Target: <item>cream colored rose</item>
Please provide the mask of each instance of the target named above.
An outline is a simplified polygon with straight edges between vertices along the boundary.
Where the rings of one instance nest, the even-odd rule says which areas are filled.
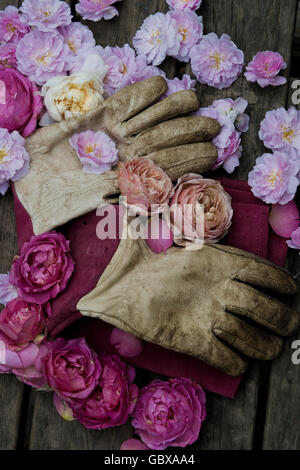
[[[60,121],[64,119],[69,119],[74,116],[79,115],[96,108],[103,102],[103,82],[93,73],[81,71],[68,76],[63,77],[59,76],[48,80],[42,89],[42,96],[44,96],[44,103],[51,118],[56,121]]]

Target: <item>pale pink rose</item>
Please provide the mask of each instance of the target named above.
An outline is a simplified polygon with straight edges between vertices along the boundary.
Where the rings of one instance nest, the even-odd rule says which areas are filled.
[[[146,235],[146,241],[148,245],[153,252],[157,254],[161,252],[165,252],[172,246],[174,241],[173,234],[168,225],[166,221],[160,218],[157,214],[149,219],[145,229]]]
[[[20,351],[13,351],[6,347],[4,342],[0,340],[0,373],[14,373],[18,379],[28,385],[35,388],[40,389],[45,388],[45,379],[41,367],[40,361],[46,346],[41,346],[31,342],[26,348]]]
[[[264,51],[262,52],[258,52],[247,66],[245,74],[246,79],[251,82],[256,82],[263,88],[270,85],[275,86],[283,85],[287,82],[286,78],[278,75],[280,71],[285,69],[287,66],[282,56],[278,52],[268,51]]]
[[[142,341],[138,338],[126,332],[121,330],[118,328],[113,328],[111,335],[111,342],[113,346],[118,350],[119,355],[126,357],[133,357],[139,355],[142,351],[144,346]]]
[[[300,250],[300,228],[299,226],[291,235],[291,240],[288,240],[287,243],[290,248]]]
[[[298,228],[299,224],[299,211],[295,201],[291,201],[284,205],[277,204],[272,206],[272,209],[269,218],[269,222],[274,232],[278,235],[284,238],[290,238],[293,232]]]
[[[211,179],[204,179],[201,175],[195,174],[186,174],[179,179],[175,188],[175,193],[171,201],[171,221],[173,225],[178,231],[175,236],[175,243],[186,246],[186,245],[200,242],[202,237],[204,237],[204,242],[211,243],[216,243],[222,239],[227,233],[231,225],[233,213],[231,202],[231,198],[225,191],[219,182]],[[200,210],[201,206],[204,208],[204,222],[196,218],[202,218]],[[181,237],[178,235],[181,231]]]
[[[26,22],[19,13],[18,8],[9,4],[5,9],[0,11],[0,41],[7,42],[12,42],[17,43],[24,35],[30,31],[30,29]]]
[[[146,158],[138,158],[127,162],[120,166],[118,177],[119,187],[122,194],[127,199],[127,203],[140,209],[141,213],[146,214],[152,211],[156,213],[161,212],[165,209],[174,193],[174,188],[171,180],[165,172],[151,160]]]

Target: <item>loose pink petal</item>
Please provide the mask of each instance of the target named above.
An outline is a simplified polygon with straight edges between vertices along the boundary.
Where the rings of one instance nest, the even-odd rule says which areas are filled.
[[[300,218],[298,209],[296,203],[293,201],[291,201],[285,205],[276,204],[272,206],[272,208],[269,219],[269,222],[274,232],[278,235],[284,238],[290,238],[292,233],[298,228]]]
[[[121,445],[120,450],[126,451],[127,450],[150,450],[150,448],[148,446],[138,439],[130,439],[126,441]]]
[[[56,409],[58,413],[64,420],[69,421],[74,421],[75,419],[73,415],[73,412],[70,406],[62,399],[55,393],[53,395],[53,401]]]
[[[121,330],[117,328],[114,328],[111,334],[111,342],[113,346],[117,349],[119,354],[125,357],[133,357],[139,355],[142,351],[144,346],[142,341],[134,336]]]
[[[173,244],[174,239],[173,238],[173,234],[168,225],[165,221],[157,216],[153,216],[148,222],[146,228],[146,236],[147,234],[146,242],[153,252],[157,254],[161,252],[166,252]]]

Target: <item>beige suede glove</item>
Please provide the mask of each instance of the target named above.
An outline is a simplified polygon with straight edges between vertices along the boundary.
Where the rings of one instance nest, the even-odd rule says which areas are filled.
[[[296,293],[296,286],[291,276],[283,270],[264,260],[241,250],[221,245],[205,245],[200,251],[191,251],[181,248],[172,247],[166,254],[154,254],[143,240],[123,239],[110,263],[101,277],[96,288],[80,300],[77,307],[83,315],[98,318],[134,335],[169,349],[194,356],[234,377],[244,372],[247,366],[244,356],[264,360],[271,360],[281,352],[282,340],[279,336],[288,336],[294,332],[298,324],[298,314],[286,305],[276,299],[276,295],[291,295]]]
[[[188,114],[199,109],[199,102],[196,94],[189,90],[175,93],[162,101],[156,102],[167,90],[166,82],[160,75],[123,89],[104,102],[101,107],[84,115],[40,129],[25,142],[31,158],[30,173],[15,185],[16,192],[21,202],[31,217],[35,235],[52,229],[92,210],[104,203],[118,202],[119,190],[116,175],[116,170],[108,172],[103,175],[91,175],[83,172],[81,163],[69,142],[69,138],[74,134],[88,129],[104,131],[114,140],[118,148],[121,161],[144,156],[153,160],[175,180],[184,173],[191,172],[201,173],[211,169],[217,157],[217,150],[213,144],[206,142],[214,138],[220,130],[218,122],[210,118],[195,116],[177,118],[177,116]]]

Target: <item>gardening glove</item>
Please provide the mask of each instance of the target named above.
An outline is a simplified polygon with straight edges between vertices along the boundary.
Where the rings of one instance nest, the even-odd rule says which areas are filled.
[[[173,181],[187,172],[203,173],[212,167],[217,157],[217,151],[214,145],[208,142],[218,134],[220,127],[216,120],[201,116],[178,117],[196,111],[199,107],[199,102],[196,94],[190,90],[175,93],[160,102],[156,101],[166,92],[167,86],[166,82],[160,75],[122,89],[97,109],[80,116],[38,130],[25,142],[31,158],[31,166],[29,174],[15,184],[17,196],[31,217],[34,233],[39,234],[52,229],[97,208],[102,203],[117,203],[119,192],[116,169],[101,175],[83,173],[82,164],[68,141],[74,134],[85,130],[104,131],[113,139],[118,148],[120,161],[141,157],[149,157],[169,174]]]
[[[134,240],[128,238],[122,239],[118,249],[98,282],[97,287],[79,301],[77,308],[83,315],[98,318],[136,336],[169,349],[193,356],[233,376],[237,376],[243,373],[247,367],[246,357],[263,360],[270,360],[278,356],[282,348],[282,337],[293,334],[298,325],[298,314],[285,304],[276,299],[276,295],[291,295],[296,293],[296,285],[291,276],[282,269],[265,260],[243,251],[231,247],[219,245],[205,245],[200,251],[191,251],[181,248],[172,247],[164,254],[154,254],[143,239]]]

